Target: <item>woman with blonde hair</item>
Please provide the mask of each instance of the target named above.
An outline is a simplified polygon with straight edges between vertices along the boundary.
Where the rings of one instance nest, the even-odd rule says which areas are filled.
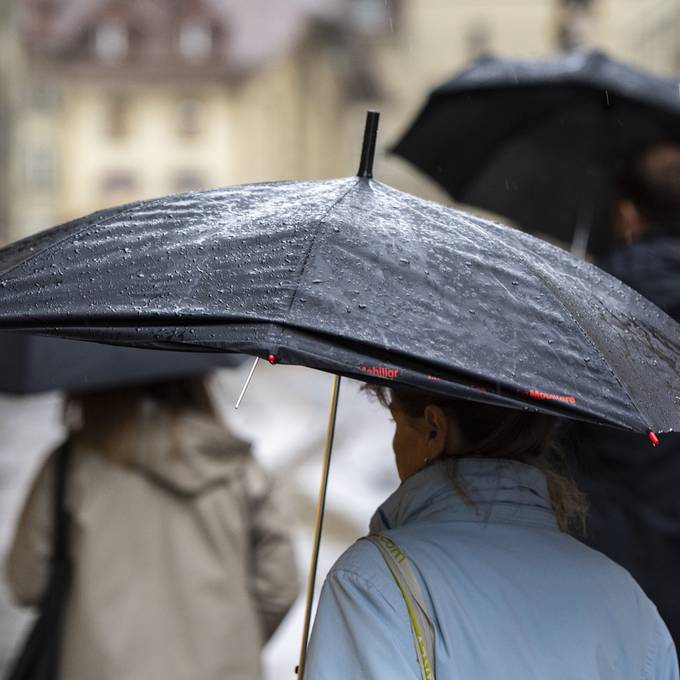
[[[556,420],[547,416],[448,398],[409,389],[371,388],[390,410],[395,423],[393,446],[401,487],[377,509],[370,525],[371,536],[354,544],[335,564],[324,584],[307,657],[305,679],[318,680],[444,679],[449,680],[678,680],[678,663],[673,643],[656,609],[625,570],[567,535],[570,527],[582,524],[586,502],[562,469],[553,442]]]
[[[66,490],[73,574],[64,620],[60,677],[69,680],[211,680],[260,678],[260,649],[276,629],[296,597],[298,585],[287,521],[276,493],[251,454],[250,446],[230,431],[218,417],[203,379],[184,379],[150,385],[118,388],[68,398],[70,458]],[[18,602],[28,605],[38,604],[47,584],[53,519],[52,498],[55,458],[51,455],[36,478],[21,515],[7,565],[8,583]]]

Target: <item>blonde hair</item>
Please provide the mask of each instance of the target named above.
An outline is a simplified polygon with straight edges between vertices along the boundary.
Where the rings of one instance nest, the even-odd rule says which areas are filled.
[[[441,395],[409,388],[395,388],[389,389],[369,383],[364,388],[386,407],[394,403],[407,417],[420,418],[428,405],[440,406],[450,420],[455,422],[462,435],[461,445],[454,458],[471,457],[501,458],[520,461],[538,468],[545,474],[552,507],[560,529],[565,532],[584,533],[587,513],[586,497],[578,488],[568,471],[564,456],[556,443],[557,418],[538,413],[494,406],[466,400],[448,398]],[[459,493],[465,493],[457,482],[456,489]]]

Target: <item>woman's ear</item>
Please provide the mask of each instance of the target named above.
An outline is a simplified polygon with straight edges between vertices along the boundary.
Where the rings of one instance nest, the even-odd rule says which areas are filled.
[[[429,460],[432,461],[440,457],[446,452],[449,433],[449,424],[447,416],[441,407],[431,404],[426,407],[424,414],[426,429],[426,440],[425,444]]]

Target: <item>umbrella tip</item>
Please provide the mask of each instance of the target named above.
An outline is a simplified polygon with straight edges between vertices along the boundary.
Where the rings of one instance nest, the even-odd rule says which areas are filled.
[[[267,358],[268,362],[273,365],[277,363],[277,359],[278,360],[276,355],[272,353],[273,354],[269,354]]]
[[[654,432],[650,431],[648,434],[648,436],[653,446],[658,446],[660,442],[658,437]]]
[[[379,112],[372,110],[367,111],[361,158],[359,168],[357,175],[364,178],[372,179],[373,166],[379,118]]]

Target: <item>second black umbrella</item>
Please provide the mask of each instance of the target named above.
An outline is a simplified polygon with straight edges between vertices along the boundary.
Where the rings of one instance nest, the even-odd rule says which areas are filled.
[[[607,245],[613,185],[621,159],[647,145],[659,142],[680,142],[680,100],[677,80],[662,78],[633,68],[597,52],[573,53],[547,60],[483,58],[432,92],[424,108],[393,150],[437,181],[454,199],[508,217],[521,227],[572,244],[575,252],[582,255],[587,245],[591,253],[600,254]]]

